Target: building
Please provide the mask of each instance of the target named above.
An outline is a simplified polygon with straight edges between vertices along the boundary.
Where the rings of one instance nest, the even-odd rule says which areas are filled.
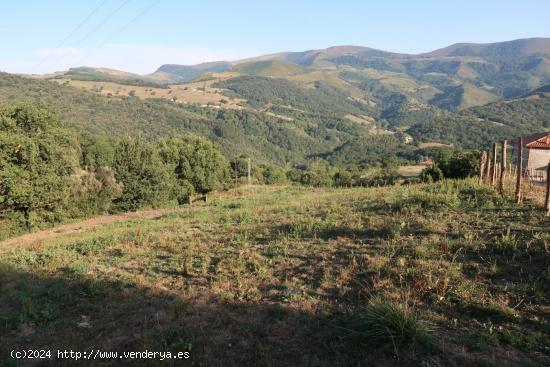
[[[550,161],[550,132],[542,132],[529,136],[523,137],[523,167],[525,176],[533,179],[542,180],[546,180],[546,174],[548,165]],[[519,138],[512,140],[516,147],[519,142]]]
[[[405,144],[411,144],[413,141],[413,137],[410,135],[400,131],[394,133],[395,138],[399,140],[401,142]]]

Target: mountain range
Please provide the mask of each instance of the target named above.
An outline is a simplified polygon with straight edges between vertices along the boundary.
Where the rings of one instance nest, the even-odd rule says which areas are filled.
[[[30,78],[0,74],[0,100],[28,99],[47,102],[57,109],[63,119],[96,134],[117,134],[140,133],[150,136],[166,135],[173,131],[190,131],[218,142],[227,156],[252,155],[262,160],[286,164],[320,158],[346,165],[367,165],[381,160],[384,155],[397,153],[409,160],[414,149],[393,138],[396,133],[410,135],[417,146],[421,143],[451,144],[471,148],[487,146],[494,139],[550,129],[550,38],[532,38],[489,44],[457,44],[427,53],[414,55],[390,52],[357,46],[339,46],[301,52],[284,52],[235,61],[212,62],[195,65],[162,64],[153,74],[141,75],[105,68],[80,67],[39,77]]]
[[[451,110],[456,110],[484,104],[504,98],[515,98],[550,83],[550,38],[532,38],[504,42],[484,44],[460,43],[430,52],[415,55],[389,52],[360,46],[338,46],[325,49],[300,52],[283,52],[230,62],[226,61],[212,62],[194,65],[180,65],[168,64],[160,66],[153,74],[140,75],[102,68],[77,68],[61,73],[75,79],[95,77],[120,81],[141,81],[143,85],[184,83],[205,75],[229,73],[235,73],[292,79],[297,81],[310,80],[328,81],[350,91],[355,91],[366,95],[365,99],[374,101],[382,94],[398,95],[412,103],[428,104]]]

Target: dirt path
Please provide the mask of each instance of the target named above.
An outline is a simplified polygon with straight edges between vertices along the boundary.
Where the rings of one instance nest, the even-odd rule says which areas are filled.
[[[0,246],[6,246],[15,245],[42,240],[66,234],[84,231],[93,228],[116,222],[126,221],[131,219],[142,218],[146,219],[157,218],[170,213],[190,210],[187,208],[174,208],[172,209],[158,209],[124,213],[115,215],[108,215],[96,217],[86,220],[68,224],[61,225],[45,230],[35,232],[8,239],[0,242]]]

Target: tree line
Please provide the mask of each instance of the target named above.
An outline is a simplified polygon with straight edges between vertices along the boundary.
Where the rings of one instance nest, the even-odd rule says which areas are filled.
[[[4,237],[26,230],[37,228],[70,219],[143,208],[186,203],[192,195],[206,193],[241,183],[247,175],[247,154],[228,160],[212,141],[190,134],[176,134],[150,141],[141,135],[109,137],[80,131],[61,123],[54,110],[46,105],[24,103],[0,106],[0,232]],[[255,160],[252,167],[252,178],[254,183],[271,184],[294,183],[310,186],[346,187],[357,186],[373,186],[393,184],[399,180],[398,166],[416,158],[415,154],[424,151],[400,150],[390,138],[371,137],[365,141],[358,139],[357,146],[371,147],[365,151],[344,145],[335,156],[311,157],[306,163],[282,166]],[[464,177],[475,173],[476,155],[449,152],[439,154],[434,166],[424,172],[423,177],[435,180],[445,177]],[[352,155],[356,151],[362,151],[363,165],[351,164],[360,158]],[[371,149],[381,143],[384,139],[384,149]],[[431,157],[434,153],[424,152]]]
[[[62,124],[52,109],[46,106],[25,103],[0,106],[0,232],[7,234],[69,219],[146,207],[155,207],[172,203],[185,203],[192,194],[204,194],[213,190],[226,188],[230,177],[230,164],[213,143],[203,138],[188,134],[173,135],[151,142],[142,137],[104,137],[79,132]]]

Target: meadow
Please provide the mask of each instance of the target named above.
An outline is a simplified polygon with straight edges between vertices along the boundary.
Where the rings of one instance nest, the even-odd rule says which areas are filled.
[[[8,356],[12,348],[132,351],[189,351],[189,361],[125,361],[130,365],[263,366],[546,366],[550,364],[550,243],[549,221],[537,205],[526,202],[519,206],[473,178],[407,186],[341,189],[294,186],[246,186],[210,195],[210,202],[184,206],[183,210],[153,219],[134,219],[41,240],[0,247],[0,364],[8,366],[37,365],[31,361],[15,361]],[[90,365],[120,366],[121,360],[101,360]],[[44,366],[74,365],[78,362],[42,361]]]

